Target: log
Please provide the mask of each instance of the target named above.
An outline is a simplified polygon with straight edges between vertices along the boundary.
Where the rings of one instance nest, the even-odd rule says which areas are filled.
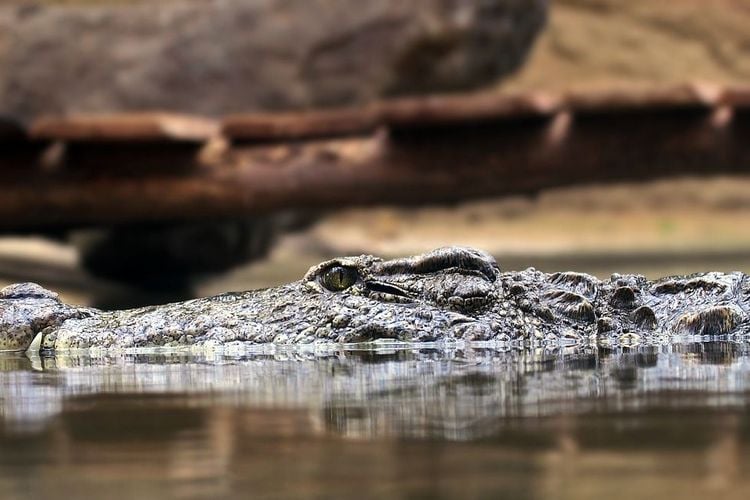
[[[679,175],[714,175],[718,173],[747,173],[750,166],[750,151],[746,146],[750,122],[741,112],[717,121],[714,108],[680,108],[647,108],[621,113],[572,115],[566,108],[553,113],[449,123],[431,120],[424,128],[414,122],[408,127],[383,128],[367,136],[303,141],[294,143],[236,145],[192,170],[161,171],[152,175],[132,175],[110,171],[107,175],[86,170],[31,171],[27,175],[4,178],[4,194],[0,201],[0,226],[2,230],[58,228],[85,225],[107,225],[138,222],[229,218],[292,209],[320,209],[355,205],[444,203],[490,196],[536,192],[546,188],[578,184],[650,179]]]
[[[28,133],[31,141],[64,141],[66,145],[64,158],[61,167],[77,169],[108,170],[126,170],[137,175],[147,175],[149,171],[162,170],[186,170],[196,166],[199,152],[207,142],[218,135],[220,130],[218,122],[201,117],[171,113],[139,112],[140,113],[79,114],[68,116],[45,116],[33,122]]]
[[[172,113],[146,112],[128,113],[76,114],[69,116],[44,116],[34,122],[29,131],[30,138],[45,140],[62,140],[74,142],[128,142],[184,142],[201,144],[219,133],[218,124],[212,120],[200,117]]]

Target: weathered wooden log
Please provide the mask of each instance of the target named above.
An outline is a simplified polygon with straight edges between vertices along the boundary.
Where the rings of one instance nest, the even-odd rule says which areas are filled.
[[[217,123],[205,118],[188,115],[154,112],[140,112],[138,113],[96,114],[77,114],[70,116],[44,116],[33,122],[29,134],[33,139],[112,143],[115,142],[179,142],[202,143],[219,132]]]
[[[223,139],[216,140],[213,123],[165,115],[145,115],[102,118],[80,117],[40,121],[31,128],[31,137],[14,135],[24,145],[39,140],[68,143],[58,159],[39,168],[1,169],[0,230],[61,229],[78,226],[243,217],[288,209],[316,209],[354,205],[440,203],[507,194],[532,193],[545,188],[584,183],[644,180],[667,176],[747,173],[750,168],[750,150],[746,147],[750,126],[747,92],[741,88],[712,92],[702,87],[684,86],[643,91],[560,96],[479,94],[473,96],[386,101],[361,108],[298,114],[234,116],[223,123]]]
[[[260,139],[285,138],[286,142],[264,144],[257,141],[236,141],[222,152],[204,158],[191,170],[159,170],[143,176],[120,170],[62,168],[55,170],[30,170],[21,176],[5,172],[0,207],[0,230],[159,221],[172,221],[232,217],[291,209],[319,209],[353,205],[441,203],[487,196],[536,192],[541,189],[572,184],[642,180],[675,175],[713,175],[717,173],[747,173],[750,168],[750,150],[746,145],[750,130],[750,115],[742,109],[727,108],[727,96],[714,96],[715,102],[706,104],[704,96],[695,93],[694,98],[659,104],[651,99],[649,106],[609,106],[603,101],[574,113],[574,106],[558,100],[543,100],[495,97],[494,113],[470,113],[465,102],[454,106],[434,100],[383,104],[377,114],[377,131],[359,137],[304,139],[306,125],[327,121],[306,113],[292,129],[277,128],[275,133],[261,132]],[[239,128],[231,139],[251,139],[253,135]],[[371,118],[350,121],[357,128]],[[337,121],[335,132],[345,131]]]
[[[29,131],[30,141],[56,141],[65,143],[65,153],[58,167],[77,169],[110,170],[124,170],[142,175],[155,170],[184,170],[198,165],[199,152],[207,142],[219,134],[219,125],[216,121],[201,117],[169,113],[142,112],[136,113],[101,114],[80,114],[69,116],[47,116],[34,121]]]

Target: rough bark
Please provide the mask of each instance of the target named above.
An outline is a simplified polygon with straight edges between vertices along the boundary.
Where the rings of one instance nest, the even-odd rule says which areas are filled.
[[[76,163],[54,171],[30,170],[22,176],[8,174],[2,180],[7,191],[0,201],[0,230],[44,228],[236,217],[293,209],[304,210],[385,203],[406,204],[456,201],[481,197],[535,192],[550,187],[597,182],[642,180],[686,174],[703,175],[746,172],[750,161],[746,140],[750,124],[747,108],[737,108],[725,114],[723,105],[715,107],[693,102],[645,109],[633,108],[614,111],[604,102],[598,112],[586,106],[579,114],[565,109],[546,114],[497,117],[454,123],[455,110],[446,111],[447,123],[437,123],[434,114],[428,123],[408,120],[408,113],[393,113],[401,119],[387,130],[381,128],[371,136],[297,141],[287,144],[234,144],[222,154],[190,169],[161,169],[146,175],[135,175],[126,166],[126,157],[119,158],[123,169],[97,170],[93,153],[87,165]],[[410,105],[413,120],[419,117],[420,106]],[[101,163],[112,156],[99,156]]]

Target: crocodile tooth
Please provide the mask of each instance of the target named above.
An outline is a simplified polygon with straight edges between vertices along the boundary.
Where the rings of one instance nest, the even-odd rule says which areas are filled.
[[[733,306],[723,305],[708,308],[695,313],[687,313],[681,316],[675,324],[674,329],[675,333],[694,335],[719,335],[731,332],[743,319],[743,313],[737,308]]]
[[[596,321],[596,314],[593,305],[583,296],[577,293],[565,291],[557,290],[545,294],[545,297],[550,300],[550,305],[571,319],[592,322]]]
[[[653,309],[647,306],[642,306],[632,311],[631,318],[637,327],[644,330],[651,330],[657,327],[657,320]]]
[[[628,286],[621,286],[614,291],[610,300],[610,304],[617,309],[632,309],[636,304],[636,295],[634,289]]]

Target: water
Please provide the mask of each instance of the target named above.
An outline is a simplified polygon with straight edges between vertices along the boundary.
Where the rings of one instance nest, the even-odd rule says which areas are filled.
[[[686,344],[614,349],[592,348],[522,352],[493,349],[393,349],[309,351],[294,350],[238,355],[60,355],[44,358],[9,355],[0,358],[0,498],[290,498],[509,498],[516,499],[723,498],[745,498],[750,484],[750,418],[750,346],[726,342],[697,342]]]

